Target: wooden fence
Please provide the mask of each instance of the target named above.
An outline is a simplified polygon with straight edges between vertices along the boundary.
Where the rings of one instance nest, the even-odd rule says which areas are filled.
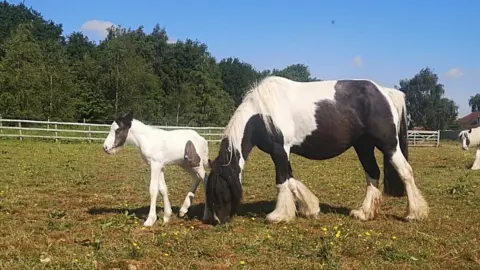
[[[110,125],[106,124],[95,124],[87,123],[65,122],[39,121],[14,119],[0,119],[0,137],[12,137],[21,140],[28,138],[49,139],[57,141],[62,140],[81,140],[90,142],[95,141],[103,141],[109,132]],[[423,146],[438,147],[440,139],[440,131],[408,131],[408,141],[410,146]],[[154,127],[166,130],[181,129],[193,129],[206,138],[210,142],[219,142],[223,133],[224,127],[193,127],[171,126],[162,126],[154,125]]]

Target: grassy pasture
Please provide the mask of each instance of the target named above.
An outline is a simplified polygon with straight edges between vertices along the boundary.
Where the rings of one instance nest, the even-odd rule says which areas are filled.
[[[261,269],[480,269],[480,173],[467,170],[473,159],[473,148],[468,152],[462,151],[458,144],[441,143],[439,148],[410,148],[410,159],[418,185],[430,205],[430,217],[422,222],[406,223],[401,220],[406,206],[406,198],[384,197],[381,216],[370,222],[355,221],[347,215],[349,210],[360,205],[364,196],[364,173],[353,150],[328,161],[311,161],[292,155],[292,166],[296,177],[304,182],[320,198],[322,213],[316,221],[298,218],[290,224],[265,225],[265,215],[275,208],[274,166],[267,155],[255,149],[247,163],[244,175],[244,201],[239,214],[230,224],[214,227],[202,224],[199,219],[203,213],[203,187],[199,187],[188,218],[173,216],[168,226],[162,226],[161,198],[158,202],[159,219],[152,228],[143,228],[142,224],[148,212],[149,198],[148,192],[149,170],[140,158],[138,150],[128,147],[113,157],[104,154],[99,143],[60,143],[27,140],[0,140],[0,269]],[[175,167],[169,167],[165,174],[173,209],[175,215],[191,183],[187,174]],[[212,143],[210,151],[211,159],[216,155],[217,146]]]

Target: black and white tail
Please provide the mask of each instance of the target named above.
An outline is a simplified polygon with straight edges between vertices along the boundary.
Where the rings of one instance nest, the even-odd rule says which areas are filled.
[[[400,149],[406,160],[408,160],[408,137],[407,116],[407,112],[405,102],[405,97],[404,93],[400,91],[392,88],[389,92],[393,102],[398,111],[399,119],[398,137]],[[390,162],[390,157],[384,154],[384,193],[387,195],[397,197],[405,196],[405,185],[400,176],[393,166]]]

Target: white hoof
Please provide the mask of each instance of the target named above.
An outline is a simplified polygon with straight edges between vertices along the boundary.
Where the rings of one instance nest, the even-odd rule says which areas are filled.
[[[317,217],[320,212],[319,201],[317,197],[300,181],[292,178],[288,180],[287,179],[289,187],[292,191],[298,204],[298,212],[303,216],[307,218],[313,218]]]
[[[155,217],[149,216],[145,222],[144,221],[144,226],[149,227],[150,227],[156,222],[157,218],[155,215]]]
[[[367,187],[366,195],[361,207],[357,209],[355,209],[350,212],[350,216],[352,216],[357,219],[364,221],[371,220],[378,216],[380,211],[380,207],[382,199],[382,195],[380,190],[372,185],[370,183]]]
[[[163,220],[164,224],[167,224],[169,221],[172,213],[170,212],[164,212]]]
[[[350,211],[350,216],[354,217],[356,219],[363,221],[367,221],[368,219],[366,215],[365,214],[362,209],[355,209]]]
[[[295,212],[293,215],[289,215],[279,214],[279,213],[274,211],[266,216],[266,221],[273,224],[283,222],[287,223],[291,221],[295,218]]]
[[[429,211],[428,207],[425,201],[425,204],[421,206],[416,209],[410,209],[407,214],[405,218],[408,221],[413,221],[417,220],[419,221],[423,220],[428,217],[428,213]]]

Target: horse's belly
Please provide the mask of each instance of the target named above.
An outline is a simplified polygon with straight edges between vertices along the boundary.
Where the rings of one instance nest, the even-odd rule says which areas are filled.
[[[317,138],[307,138],[299,145],[295,145],[291,147],[291,152],[312,160],[323,160],[332,158],[337,156],[341,154],[347,150],[351,147],[351,143],[346,141],[338,140],[334,138],[326,138],[324,139],[316,137]]]

